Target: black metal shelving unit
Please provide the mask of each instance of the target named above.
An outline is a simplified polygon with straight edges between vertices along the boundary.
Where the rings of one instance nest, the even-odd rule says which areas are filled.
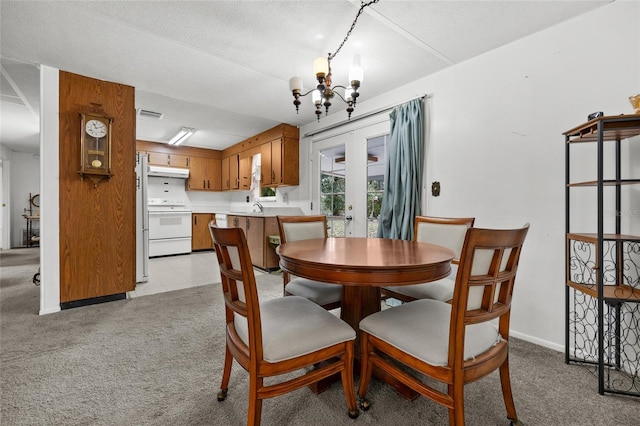
[[[599,117],[565,132],[566,184],[566,298],[565,363],[583,365],[598,378],[598,392],[640,396],[640,236],[624,234],[629,229],[639,229],[640,213],[631,206],[638,205],[640,177],[622,176],[632,172],[623,161],[623,144],[640,143],[640,114]],[[596,229],[586,233],[571,228],[572,191],[593,191],[597,194],[583,193],[573,204],[591,200],[595,194],[597,219]],[[572,182],[571,168],[592,170],[594,164],[593,159],[596,165],[596,180]],[[590,150],[575,157],[583,162],[572,161],[571,153],[584,143],[595,144],[595,160]],[[592,209],[576,205],[585,215],[592,214]],[[633,164],[640,164],[639,157],[630,159]]]

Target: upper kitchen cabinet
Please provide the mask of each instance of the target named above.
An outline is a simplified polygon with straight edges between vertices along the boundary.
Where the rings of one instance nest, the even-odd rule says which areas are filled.
[[[282,124],[263,132],[224,150],[223,154],[222,175],[222,190],[235,189],[248,190],[250,186],[251,168],[251,159],[256,154],[261,154],[261,185],[271,187],[299,185],[299,128],[286,124]],[[225,163],[226,158],[230,158],[230,165],[228,169]],[[238,185],[233,188],[233,181],[237,177]],[[227,185],[227,175],[231,176]],[[237,165],[237,170],[232,168]]]
[[[298,139],[284,137],[270,141],[271,154],[270,161],[267,163],[270,167],[270,183],[267,168],[262,175],[265,180],[264,186],[291,186],[299,184],[299,148]]]
[[[258,135],[256,143],[260,143],[261,165],[261,184],[264,186],[274,187],[279,186],[291,186],[299,184],[299,128],[285,124],[282,124],[273,128]]]
[[[176,154],[163,152],[158,152],[148,151],[148,164],[153,165],[175,167],[190,168],[189,158],[191,158],[187,155]]]
[[[266,186],[272,184],[272,177],[271,166],[272,162],[271,147],[271,143],[266,143],[260,146],[261,162],[261,175],[260,180],[261,186]]]
[[[222,190],[232,190],[239,189],[239,154],[235,154],[223,157],[221,161],[221,184]]]
[[[265,187],[271,187],[299,185],[299,128],[286,124],[281,124],[234,145],[222,151],[182,146],[176,147],[161,143],[142,141],[136,141],[136,151],[147,153],[150,165],[190,168],[190,174],[186,188],[191,191],[208,191],[249,190],[251,185],[252,160],[255,155],[259,154],[261,159],[261,169],[260,184]]]
[[[222,151],[201,148],[180,146],[176,147],[161,143],[137,140],[135,149],[139,152],[146,152],[148,156],[148,164],[155,165],[189,168],[189,177],[186,184],[186,190],[203,191],[218,191],[222,190],[221,179],[221,165]]]
[[[190,190],[220,191],[222,189],[221,182],[221,160],[219,159],[192,156],[190,159],[190,175],[187,183],[189,191]]]
[[[240,155],[239,162],[239,189],[244,190],[250,190],[251,188],[252,156],[253,158],[252,152],[245,151]]]
[[[230,157],[226,157],[221,160],[221,188],[223,191],[230,190],[230,186],[229,165]]]

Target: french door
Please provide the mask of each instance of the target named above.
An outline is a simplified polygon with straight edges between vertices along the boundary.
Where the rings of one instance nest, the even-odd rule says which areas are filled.
[[[386,146],[389,135],[389,124],[388,117],[384,116],[360,125],[360,127],[350,126],[342,131],[313,139],[312,144],[312,214],[323,214],[327,216],[329,237],[376,237],[378,218],[384,186],[384,174],[386,162]]]

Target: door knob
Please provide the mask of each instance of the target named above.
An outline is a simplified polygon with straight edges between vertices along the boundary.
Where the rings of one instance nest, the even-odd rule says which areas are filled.
[[[352,216],[346,216],[345,219],[349,221],[351,221],[353,219]]]

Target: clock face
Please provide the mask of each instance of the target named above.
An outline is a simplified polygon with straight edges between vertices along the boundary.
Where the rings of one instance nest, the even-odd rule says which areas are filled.
[[[91,136],[97,138],[101,138],[105,136],[107,132],[106,125],[102,122],[98,120],[89,120],[86,124],[86,132]]]

